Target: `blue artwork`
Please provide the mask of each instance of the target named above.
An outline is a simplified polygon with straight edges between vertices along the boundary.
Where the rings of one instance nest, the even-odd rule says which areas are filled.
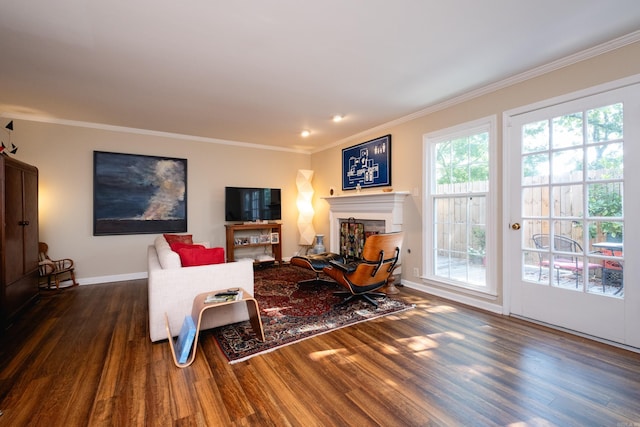
[[[94,235],[178,232],[186,232],[186,159],[103,152],[94,151]]]
[[[196,327],[192,317],[188,314],[185,318],[178,337],[175,343],[175,348],[176,358],[179,364],[183,364],[187,362],[190,353],[194,342],[196,331]]]
[[[382,137],[353,146],[342,150],[342,186],[343,190],[372,187],[385,186],[391,185],[391,135],[387,135]]]

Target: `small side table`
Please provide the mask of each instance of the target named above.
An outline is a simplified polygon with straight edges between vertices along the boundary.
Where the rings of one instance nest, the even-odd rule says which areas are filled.
[[[390,274],[386,284],[381,288],[381,292],[382,292],[388,295],[395,295],[401,293],[396,286],[395,282],[397,277],[398,286],[403,286],[400,279],[400,275],[396,276],[394,274],[395,270],[401,266],[400,264],[395,264],[394,271]]]
[[[208,295],[214,294],[222,290],[212,291],[199,294],[194,298],[192,309],[192,318],[197,319],[195,336],[189,359],[184,364],[180,364],[176,357],[173,337],[170,328],[167,314],[165,312],[165,324],[169,341],[170,348],[174,363],[177,367],[184,368],[192,364],[195,359],[201,324],[203,314],[206,310],[216,308],[227,305],[245,302],[248,310],[250,322],[254,331],[260,340],[264,342],[265,340],[264,332],[260,316],[258,303],[253,296],[244,289],[240,288],[242,292],[242,299],[215,303],[206,303],[204,302]]]

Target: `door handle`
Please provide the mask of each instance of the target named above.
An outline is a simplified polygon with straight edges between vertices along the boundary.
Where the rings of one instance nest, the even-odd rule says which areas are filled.
[[[514,223],[510,225],[513,230],[519,230],[521,227],[522,226],[518,223]]]
[[[19,221],[18,225],[23,226],[27,226],[29,225],[29,221]]]

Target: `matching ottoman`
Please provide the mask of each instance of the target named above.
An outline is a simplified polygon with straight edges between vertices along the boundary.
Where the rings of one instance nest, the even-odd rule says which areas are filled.
[[[334,253],[325,252],[320,254],[312,254],[304,256],[295,256],[291,258],[290,263],[296,266],[313,270],[316,274],[316,278],[302,281],[299,282],[300,285],[305,285],[336,284],[336,282],[332,280],[325,280],[320,278],[320,273],[322,273],[324,268],[330,265],[330,261],[336,261],[341,263],[345,263],[345,258],[341,255]]]

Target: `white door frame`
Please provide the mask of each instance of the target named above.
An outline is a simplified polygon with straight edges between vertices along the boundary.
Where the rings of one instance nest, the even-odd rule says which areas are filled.
[[[502,250],[503,254],[502,285],[503,306],[502,311],[504,315],[510,315],[512,311],[511,302],[512,295],[511,280],[513,276],[512,267],[516,262],[520,266],[520,252],[508,250],[512,244],[508,240],[514,238],[514,234],[509,227],[514,223],[520,222],[520,218],[512,218],[511,205],[509,197],[510,183],[509,178],[512,167],[511,160],[514,154],[513,150],[520,152],[520,148],[513,143],[514,138],[512,133],[515,129],[510,126],[512,117],[537,110],[622,88],[640,83],[640,74],[600,85],[503,112],[503,189],[503,222],[504,230]],[[625,238],[625,258],[631,260],[640,258],[640,236],[634,233]],[[640,310],[626,310],[625,325],[640,325]],[[625,277],[640,277],[640,264],[630,262],[625,264]],[[625,297],[633,301],[640,301],[640,286],[630,286],[625,289]],[[640,350],[640,331],[627,334],[627,341],[624,345],[629,345]],[[625,202],[625,209],[630,208],[640,213],[640,197],[626,197]],[[627,141],[630,136],[625,133],[625,153],[629,144],[640,145],[640,138],[634,138]],[[639,152],[640,148],[632,150]],[[633,167],[629,163],[627,167]]]

